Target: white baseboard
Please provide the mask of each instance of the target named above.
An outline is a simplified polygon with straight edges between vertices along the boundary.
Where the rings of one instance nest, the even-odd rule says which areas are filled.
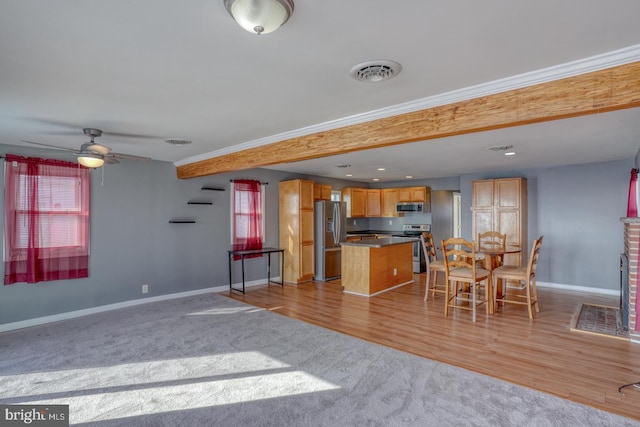
[[[229,290],[229,285],[226,285],[176,293],[137,299],[85,309],[68,312],[21,321],[3,324],[0,325],[0,333],[35,326],[51,323],[84,316],[143,304],[187,297],[203,294],[221,292]],[[245,282],[245,288],[266,284],[266,280],[261,279],[248,282]],[[236,289],[241,289],[242,283],[237,283],[232,286]],[[278,281],[281,279],[277,277],[272,279]]]
[[[564,284],[560,284],[548,282],[543,282],[537,281],[536,284],[537,286],[542,287],[556,289],[573,291],[578,292],[592,293],[602,295],[616,296],[620,296],[620,292],[619,290],[599,288],[581,286]]]

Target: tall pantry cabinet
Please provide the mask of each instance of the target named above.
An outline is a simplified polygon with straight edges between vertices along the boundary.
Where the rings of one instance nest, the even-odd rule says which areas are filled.
[[[528,248],[527,243],[527,183],[526,178],[506,178],[502,179],[479,180],[473,181],[472,194],[472,205],[473,217],[472,222],[473,240],[477,240],[478,233],[483,233],[487,231],[497,231],[506,235],[506,245],[519,245],[522,249],[522,253],[505,255],[504,263],[511,265],[524,265],[523,260],[527,259]]]
[[[314,272],[314,182],[305,180],[292,180],[279,182],[279,237],[280,247],[284,249],[284,268],[283,281],[291,283],[300,283],[313,280]]]

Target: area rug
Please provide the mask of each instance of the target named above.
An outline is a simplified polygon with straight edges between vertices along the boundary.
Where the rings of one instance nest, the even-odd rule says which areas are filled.
[[[619,308],[606,306],[587,304],[582,303],[578,308],[572,320],[571,331],[575,331],[616,338],[621,339],[629,339],[629,332],[623,326],[621,320],[621,312]]]

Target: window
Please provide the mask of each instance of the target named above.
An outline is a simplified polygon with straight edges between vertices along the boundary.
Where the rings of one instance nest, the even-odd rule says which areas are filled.
[[[264,241],[264,191],[263,187],[259,181],[247,180],[234,180],[231,186],[231,228],[232,232],[231,239],[233,250],[261,249]]]
[[[90,177],[88,169],[71,162],[7,155],[5,165],[5,202],[4,247],[5,285],[20,282],[33,283],[47,281],[88,277],[90,192]]]

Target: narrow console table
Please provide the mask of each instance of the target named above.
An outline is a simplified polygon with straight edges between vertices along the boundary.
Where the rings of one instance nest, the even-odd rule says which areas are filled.
[[[281,271],[280,269],[281,278],[284,273],[284,249],[278,248],[261,248],[263,249],[241,250],[234,251],[232,250],[228,251],[229,261],[229,282],[230,290],[245,293],[245,275],[244,262],[245,258],[251,257],[255,255],[260,255],[267,254],[268,259],[267,264],[267,284],[274,283],[284,286],[284,281],[277,282],[270,279],[271,269],[271,253],[279,253],[281,265]],[[232,283],[232,262],[234,257],[239,257],[242,264],[242,290],[233,288]]]

